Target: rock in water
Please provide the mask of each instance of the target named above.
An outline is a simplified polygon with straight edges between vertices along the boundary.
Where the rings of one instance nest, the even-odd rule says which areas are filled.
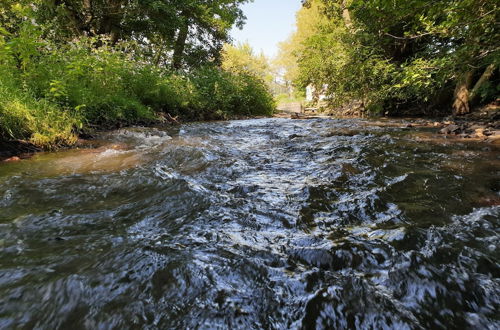
[[[451,124],[443,128],[438,132],[441,134],[457,134],[460,128],[459,126],[454,124]]]
[[[8,158],[3,161],[6,162],[16,162],[21,160],[22,159],[16,156],[14,156],[9,158]]]

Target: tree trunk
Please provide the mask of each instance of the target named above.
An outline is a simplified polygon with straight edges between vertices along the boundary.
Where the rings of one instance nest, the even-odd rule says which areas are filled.
[[[182,66],[183,57],[187,38],[188,37],[189,29],[189,25],[187,17],[184,23],[179,29],[177,37],[174,46],[174,52],[173,56],[172,67],[175,69],[180,69]]]
[[[84,20],[86,25],[90,25],[91,22],[93,18],[93,13],[92,0],[83,0],[82,4],[83,6],[83,12]]]
[[[342,17],[346,26],[349,30],[352,30],[353,24],[352,26],[352,21],[350,13],[348,7],[347,0],[343,0],[342,3]]]
[[[473,71],[469,71],[462,75],[459,81],[455,90],[454,96],[453,111],[453,115],[462,115],[466,114],[470,112],[470,104],[469,97],[470,99],[470,94],[469,90],[471,85],[474,72]]]
[[[476,83],[470,93],[469,101],[472,105],[478,94],[478,91],[482,85],[490,79],[494,72],[496,68],[495,64],[490,64],[485,70],[478,81]]]
[[[120,38],[120,25],[123,13],[122,12],[121,4],[122,0],[109,0],[107,4],[108,6],[106,11],[103,16],[102,21],[101,33],[109,36],[111,44],[116,44]]]

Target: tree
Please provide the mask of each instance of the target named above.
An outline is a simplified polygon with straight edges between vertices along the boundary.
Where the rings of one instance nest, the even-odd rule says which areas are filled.
[[[269,83],[272,79],[271,69],[268,60],[263,53],[257,56],[248,42],[245,42],[234,46],[230,44],[225,44],[223,48],[222,57],[222,62],[221,66],[225,70],[236,73],[244,73],[249,74]]]
[[[298,74],[294,81],[299,84],[328,84],[330,93],[336,97],[330,100],[337,104],[360,98],[371,109],[400,113],[407,110],[420,112],[453,107],[455,115],[469,112],[472,105],[493,99],[499,94],[494,85],[498,80],[499,49],[500,39],[496,26],[499,16],[498,4],[494,1],[482,0],[449,0],[437,1],[415,0],[309,0],[301,11],[306,12],[318,7],[319,18],[310,14],[313,33],[293,47],[298,62]],[[297,20],[297,32],[312,30],[299,25]]]
[[[184,62],[189,65],[193,65],[202,61],[211,60],[217,63],[220,61],[220,53],[224,44],[230,41],[229,31],[234,25],[241,27],[245,18],[239,6],[250,0],[185,0],[183,1],[177,1],[178,10],[181,19],[181,23],[177,31],[172,64],[173,68],[180,68]]]
[[[320,3],[316,2],[311,2],[306,6],[302,7],[296,15],[296,30],[290,35],[288,39],[279,44],[279,52],[274,64],[281,73],[282,78],[287,86],[294,85],[299,79],[300,72],[298,62],[300,58],[304,56],[305,53],[309,51],[305,43],[310,38],[319,33],[319,25],[322,19]]]
[[[191,66],[209,61],[218,62],[223,44],[230,40],[229,31],[234,25],[242,26],[245,18],[239,6],[251,0],[40,0],[31,2],[23,1],[33,10],[33,18],[38,26],[43,29],[44,38],[60,43],[84,37],[94,37],[102,41],[106,41],[113,45],[118,43],[131,41],[137,44],[142,54],[150,56],[155,63],[170,64],[174,69],[179,69],[185,65]],[[13,8],[7,0],[7,4],[2,3],[3,8]],[[99,46],[103,42],[95,44]]]

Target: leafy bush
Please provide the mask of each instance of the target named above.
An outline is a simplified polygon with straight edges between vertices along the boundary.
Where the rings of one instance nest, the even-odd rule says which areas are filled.
[[[254,75],[242,73],[234,73],[211,67],[205,67],[194,72],[190,77],[194,85],[196,92],[196,99],[195,104],[198,109],[201,119],[221,119],[236,116],[267,115],[271,115],[275,107],[273,98],[268,91],[267,87],[264,82]]]
[[[77,131],[156,121],[157,113],[164,112],[179,117],[183,120],[199,120],[226,119],[238,116],[271,115],[274,108],[273,100],[264,82],[258,78],[249,74],[228,72],[214,66],[205,66],[187,73],[175,72],[157,67],[139,59],[132,59],[122,51],[104,44],[97,47],[99,40],[85,39],[59,48],[47,42],[39,41],[36,33],[30,33],[0,44],[0,139],[24,139],[41,146],[47,147],[75,143]]]

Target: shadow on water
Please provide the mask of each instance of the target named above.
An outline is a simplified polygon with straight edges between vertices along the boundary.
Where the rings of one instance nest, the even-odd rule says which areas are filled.
[[[429,133],[424,129],[418,130],[419,140],[401,125],[379,127],[362,121],[318,119],[298,122],[281,118],[227,122],[189,124],[174,132],[157,129],[124,129],[101,137],[109,143],[98,149],[41,154],[28,161],[0,165],[0,328],[280,328],[396,328],[400,329],[499,328],[500,281],[498,232],[500,215],[499,150],[483,144],[424,139]]]

